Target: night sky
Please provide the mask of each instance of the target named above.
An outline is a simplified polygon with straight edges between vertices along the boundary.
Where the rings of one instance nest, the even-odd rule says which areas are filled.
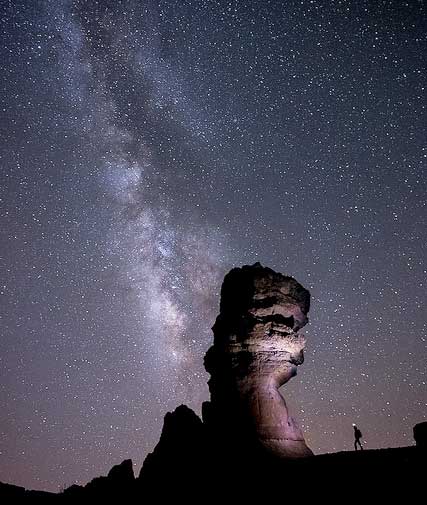
[[[413,445],[412,426],[427,418],[426,267],[425,87],[426,21],[423,1],[237,1],[208,0],[120,1],[1,1],[0,98],[1,160],[0,186],[1,312],[0,354],[0,481],[51,491],[104,474],[125,458],[133,458],[136,472],[158,440],[165,413],[184,402],[200,414],[201,402],[209,398],[202,358],[212,340],[211,327],[218,312],[220,281],[231,267],[258,262],[294,277],[312,292],[305,364],[282,390],[314,453],[353,449],[353,421],[362,429],[365,448]]]

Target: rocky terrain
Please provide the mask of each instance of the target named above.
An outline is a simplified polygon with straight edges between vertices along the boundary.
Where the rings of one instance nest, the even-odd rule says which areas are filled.
[[[153,503],[164,499],[202,503],[217,499],[229,501],[292,500],[308,497],[322,498],[393,497],[403,494],[406,500],[424,487],[420,472],[425,471],[427,422],[420,423],[413,429],[416,446],[400,448],[343,452],[314,456],[278,389],[293,377],[304,360],[305,337],[298,331],[307,323],[311,294],[295,280],[257,264],[231,270],[225,277],[221,292],[220,312],[213,327],[214,343],[205,355],[205,367],[209,374],[210,401],[203,403],[202,419],[184,404],[166,415],[160,439],[153,452],[146,457],[138,476],[134,476],[133,463],[128,459],[113,467],[107,476],[97,477],[84,486],[74,485],[57,494],[26,490],[20,487],[0,483],[0,503],[85,503],[118,502]]]

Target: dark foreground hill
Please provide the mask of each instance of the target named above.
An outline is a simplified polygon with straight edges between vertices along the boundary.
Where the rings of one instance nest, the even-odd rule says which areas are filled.
[[[220,462],[214,467],[197,467],[197,462],[190,468],[186,467],[186,456],[174,458],[174,463],[179,465],[172,472],[154,476],[149,481],[142,476],[134,478],[131,460],[127,460],[111,469],[107,477],[97,477],[84,486],[73,485],[59,494],[26,490],[21,487],[0,483],[0,504],[35,503],[79,504],[84,503],[154,503],[154,498],[161,503],[164,499],[178,502],[185,500],[195,503],[204,503],[214,499],[237,501],[241,500],[256,501],[262,496],[265,500],[283,500],[314,497],[346,500],[370,497],[403,497],[410,499],[419,497],[421,504],[425,497],[426,454],[416,447],[412,447],[345,452],[315,456],[306,460],[275,463],[247,462],[239,468],[231,466],[232,460]]]
[[[346,502],[355,499],[390,499],[399,497],[410,503],[414,499],[423,501],[427,452],[422,445],[398,448],[343,452],[316,456],[294,460],[283,460],[261,453],[256,455],[245,453],[245,449],[207,441],[201,419],[187,407],[181,405],[172,413],[166,415],[162,435],[155,449],[145,460],[139,476],[135,477],[131,460],[126,460],[112,468],[107,476],[96,478],[84,486],[73,485],[59,494],[31,491],[12,485],[0,484],[0,503],[62,503],[66,504],[99,503],[164,503],[186,502],[205,503],[214,500],[229,502],[286,502],[307,498],[319,498]]]

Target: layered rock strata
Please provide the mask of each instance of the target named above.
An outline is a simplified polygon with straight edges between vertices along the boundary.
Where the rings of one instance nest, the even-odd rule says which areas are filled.
[[[310,293],[293,278],[283,275],[258,264],[232,269],[225,277],[221,291],[220,312],[213,327],[214,343],[205,356],[205,367],[210,375],[209,386],[211,401],[203,404],[203,420],[215,439],[247,450],[261,449],[283,458],[298,458],[312,455],[312,451],[307,447],[302,432],[295,421],[290,415],[285,401],[279,391],[280,387],[296,375],[298,365],[304,362],[305,337],[297,332],[308,322],[307,314],[310,306]]]

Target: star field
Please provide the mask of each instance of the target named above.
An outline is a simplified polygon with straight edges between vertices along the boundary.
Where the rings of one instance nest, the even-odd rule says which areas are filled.
[[[353,449],[353,421],[363,430],[365,448],[412,445],[412,425],[425,420],[427,403],[426,374],[426,207],[425,86],[426,22],[423,1],[271,1],[173,0],[153,1],[18,0],[1,2],[0,93],[1,168],[0,177],[0,400],[0,481],[51,491],[107,473],[113,464],[132,457],[136,471],[159,439],[164,414],[184,402],[200,414],[201,402],[209,398],[202,356],[210,345],[222,278],[231,267],[257,262],[294,277],[312,293],[305,362],[283,392],[314,453]]]

